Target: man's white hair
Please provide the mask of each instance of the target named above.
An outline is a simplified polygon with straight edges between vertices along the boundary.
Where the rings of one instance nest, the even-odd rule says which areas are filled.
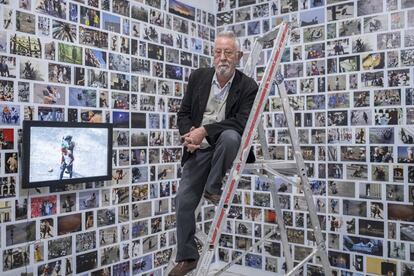
[[[238,51],[240,51],[240,44],[239,40],[236,35],[235,35],[233,31],[226,30],[222,30],[224,31],[219,32],[216,37],[216,40],[221,37],[229,38],[234,40],[237,52]]]

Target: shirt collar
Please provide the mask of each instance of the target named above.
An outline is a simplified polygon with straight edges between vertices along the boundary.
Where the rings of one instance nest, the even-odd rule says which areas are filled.
[[[215,73],[212,80],[212,84],[218,85],[217,86],[221,89],[223,89],[227,87],[227,86],[231,86],[233,80],[235,76],[235,70],[232,76],[228,81],[222,88],[220,85],[220,84],[217,79],[217,74]]]

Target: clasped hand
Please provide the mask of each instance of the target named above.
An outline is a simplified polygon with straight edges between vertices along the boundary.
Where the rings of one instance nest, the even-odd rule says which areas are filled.
[[[182,142],[183,142],[183,146],[187,148],[187,151],[192,153],[196,150],[200,148],[200,145],[207,134],[207,133],[204,127],[200,127],[198,128],[192,127],[189,132],[180,137]]]

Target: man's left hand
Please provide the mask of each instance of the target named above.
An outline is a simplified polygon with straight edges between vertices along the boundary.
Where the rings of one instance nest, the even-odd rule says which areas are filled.
[[[207,133],[204,127],[200,127],[192,130],[186,138],[185,136],[185,142],[189,143],[187,144],[199,145],[201,144],[203,140],[207,135]]]

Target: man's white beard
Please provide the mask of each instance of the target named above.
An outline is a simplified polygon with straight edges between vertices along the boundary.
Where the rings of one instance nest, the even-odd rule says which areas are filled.
[[[216,65],[216,74],[221,77],[226,78],[231,77],[232,74],[231,69],[229,65],[222,66],[218,65],[217,67]]]

